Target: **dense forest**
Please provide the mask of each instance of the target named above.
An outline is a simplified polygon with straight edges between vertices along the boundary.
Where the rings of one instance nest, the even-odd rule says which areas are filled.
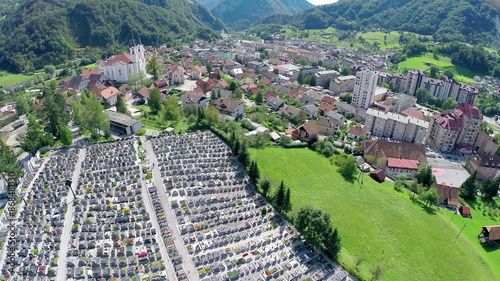
[[[246,0],[220,0],[218,4],[212,9],[212,13],[226,23],[228,26],[237,30],[242,30],[253,26],[257,21],[273,14],[280,14],[291,15],[314,6],[305,0],[254,0],[250,1]]]
[[[0,39],[0,66],[14,72],[30,72],[41,68],[47,64],[59,64],[90,49],[94,54],[98,53],[102,58],[130,43],[132,38],[141,37],[143,44],[156,46],[163,45],[174,45],[195,40],[197,38],[212,40],[219,37],[217,30],[224,28],[224,24],[199,4],[181,0],[144,0],[140,1],[126,0],[122,1],[104,0],[27,0],[22,2],[0,22],[1,26]]]
[[[397,30],[413,32],[424,35],[433,35],[435,41],[447,42],[460,41],[477,44],[481,43],[489,46],[500,47],[495,21],[498,15],[497,10],[480,0],[341,0],[336,3],[312,8],[293,16],[275,15],[265,19],[260,23],[267,23],[290,24],[303,29],[322,29],[332,26],[339,29],[356,30],[379,28],[390,30]]]

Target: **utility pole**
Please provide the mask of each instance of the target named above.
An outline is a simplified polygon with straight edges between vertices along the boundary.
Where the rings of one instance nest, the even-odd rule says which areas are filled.
[[[468,223],[465,223],[463,227],[454,240],[455,243],[456,241],[466,226],[468,226]]]
[[[454,218],[456,215],[456,211],[450,220],[449,222],[451,225],[451,222]]]

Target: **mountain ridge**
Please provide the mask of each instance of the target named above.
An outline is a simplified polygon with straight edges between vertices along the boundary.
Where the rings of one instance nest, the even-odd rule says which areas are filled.
[[[0,63],[2,67],[14,72],[33,71],[42,67],[47,64],[58,64],[63,63],[77,55],[88,56],[93,59],[99,59],[121,50],[132,38],[140,36],[145,45],[173,45],[194,40],[198,38],[209,40],[219,38],[218,30],[225,28],[224,24],[200,4],[179,0],[125,0],[121,1],[105,0],[27,0],[21,2],[18,8],[1,21],[0,44]]]
[[[407,31],[425,35],[433,35],[436,41],[462,41],[477,44],[489,44],[488,41],[492,41],[491,45],[496,44],[500,46],[494,20],[498,15],[498,10],[489,4],[493,1],[469,0],[341,0],[336,3],[314,7],[294,15],[272,15],[262,20],[257,24],[289,24],[304,29],[323,29],[329,27],[347,30],[378,29]]]

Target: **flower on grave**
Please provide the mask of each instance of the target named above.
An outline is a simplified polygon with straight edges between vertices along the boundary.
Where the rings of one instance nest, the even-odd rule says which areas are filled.
[[[90,186],[85,189],[88,191],[92,190],[93,187],[90,187]]]

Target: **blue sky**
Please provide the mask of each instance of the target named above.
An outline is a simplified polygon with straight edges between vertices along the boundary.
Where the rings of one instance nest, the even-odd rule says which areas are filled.
[[[337,0],[306,0],[309,2],[315,5],[328,4],[333,3],[339,1]]]

